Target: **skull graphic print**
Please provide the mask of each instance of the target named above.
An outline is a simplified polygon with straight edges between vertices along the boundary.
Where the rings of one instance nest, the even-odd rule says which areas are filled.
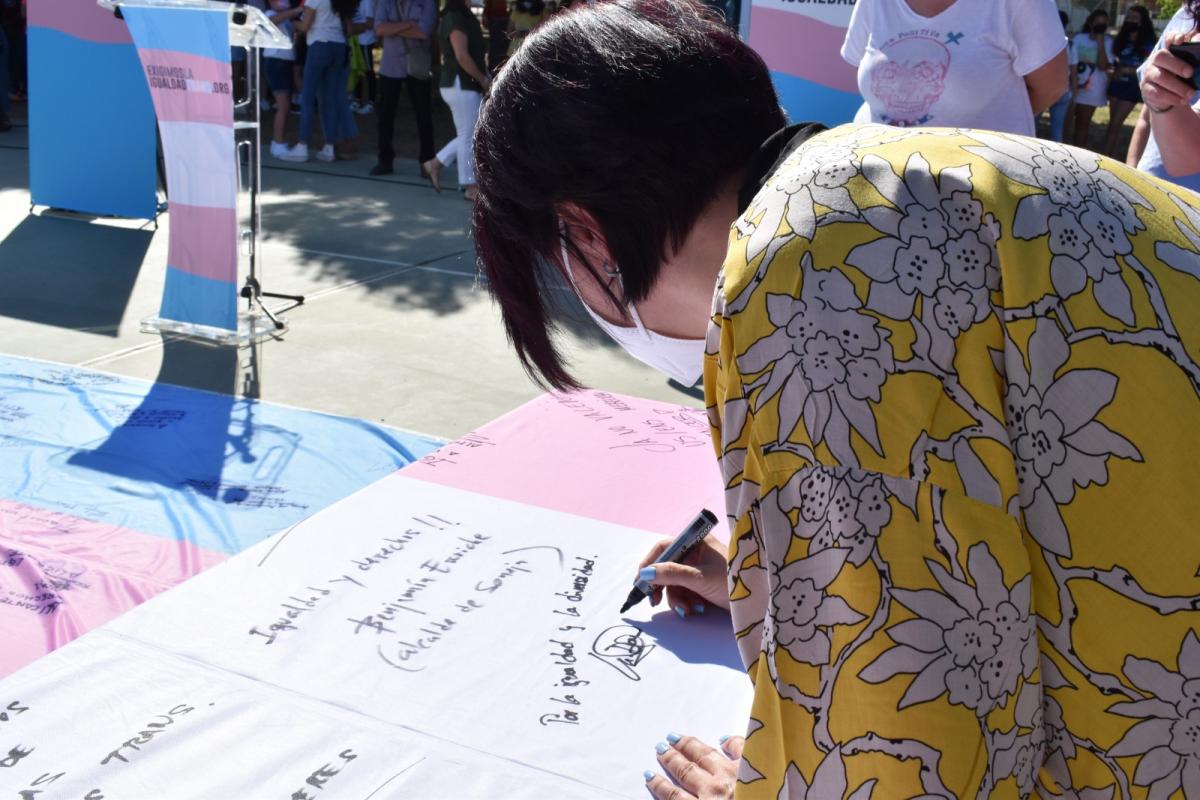
[[[904,127],[928,124],[932,119],[931,108],[941,97],[945,89],[945,79],[950,67],[951,57],[950,51],[942,42],[923,33],[904,34],[885,44],[880,50],[887,61],[871,73],[872,92],[886,105],[883,121],[895,126]]]

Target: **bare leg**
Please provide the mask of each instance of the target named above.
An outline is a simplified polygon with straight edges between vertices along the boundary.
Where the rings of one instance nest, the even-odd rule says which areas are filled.
[[[1091,120],[1095,110],[1094,106],[1077,104],[1075,112],[1074,145],[1083,148],[1088,148],[1088,144]]]
[[[287,119],[290,112],[291,100],[291,96],[289,92],[273,92],[276,107],[273,125],[273,141],[282,143],[284,140]]]
[[[1117,158],[1117,141],[1119,137],[1125,120],[1133,108],[1135,104],[1127,100],[1112,97],[1109,104],[1110,110],[1110,119],[1106,135],[1104,154]]]

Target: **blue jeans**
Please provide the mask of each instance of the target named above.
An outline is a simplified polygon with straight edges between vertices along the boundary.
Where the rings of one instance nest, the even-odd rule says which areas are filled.
[[[338,99],[338,130],[335,141],[343,141],[354,139],[358,134],[358,129],[349,105],[348,94],[348,88],[350,76],[350,65],[348,57],[339,72],[338,79],[339,94]]]
[[[1061,143],[1064,139],[1064,129],[1066,113],[1073,97],[1072,92],[1068,89],[1066,93],[1049,108],[1050,122],[1050,140]]]
[[[347,64],[347,48],[344,43],[314,42],[308,46],[304,72],[304,83],[302,96],[299,141],[306,144],[310,141],[319,103],[322,128],[326,144],[332,145],[338,137],[340,120],[339,103],[345,104],[345,73],[342,67]]]

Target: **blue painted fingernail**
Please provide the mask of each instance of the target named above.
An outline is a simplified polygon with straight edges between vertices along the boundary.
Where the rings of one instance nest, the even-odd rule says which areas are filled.
[[[673,745],[679,741],[682,737],[678,734],[674,732],[670,732],[666,738],[668,743]]]
[[[639,571],[639,580],[644,581],[651,582],[656,579],[656,569],[653,565],[643,568]]]
[[[719,738],[718,742],[722,745],[732,737],[729,735],[724,735]]]
[[[698,603],[692,606],[693,611],[698,614],[704,614],[706,610],[706,605]]]
[[[684,619],[686,614],[685,610],[683,606],[676,606],[674,609],[678,616],[682,619]]]
[[[643,774],[644,779],[647,783],[651,781],[654,777],[655,773],[646,769]]]
[[[664,754],[670,749],[669,745],[664,742],[659,742],[655,747],[656,752],[660,755]]]

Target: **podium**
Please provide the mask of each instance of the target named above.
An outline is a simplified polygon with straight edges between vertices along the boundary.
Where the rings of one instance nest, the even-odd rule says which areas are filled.
[[[291,49],[291,41],[258,8],[216,0],[98,0],[98,4],[125,20],[138,53],[157,114],[167,178],[170,221],[168,262],[160,314],[142,320],[143,332],[180,335],[216,344],[238,345],[286,331],[286,321],[265,306],[264,298],[291,300],[291,308],[304,302],[303,296],[264,292],[261,281],[262,259],[259,251],[261,170],[260,49]],[[247,50],[247,89],[244,98],[236,98],[229,53],[235,47]]]

